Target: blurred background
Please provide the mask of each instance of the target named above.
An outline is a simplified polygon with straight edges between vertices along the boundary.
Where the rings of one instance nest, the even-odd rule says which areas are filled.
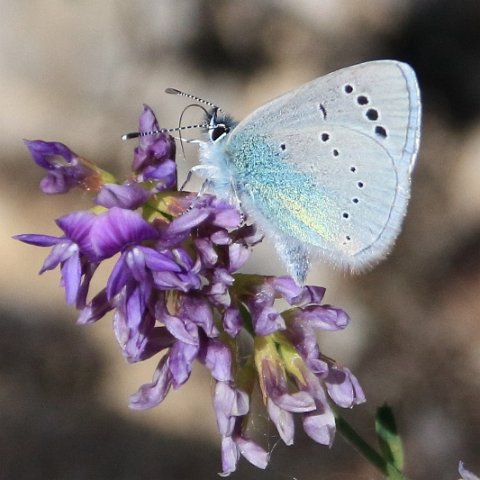
[[[352,277],[318,264],[308,281],[327,287],[326,302],[346,308],[353,320],[347,331],[320,336],[321,351],[350,367],[359,378],[369,401],[344,415],[368,439],[374,441],[373,418],[376,407],[386,402],[394,407],[406,450],[406,472],[411,479],[456,480],[459,459],[480,475],[480,137],[480,2],[476,0],[267,0],[261,1],[193,0],[139,0],[135,2],[52,0],[0,0],[1,243],[0,298],[0,479],[214,479],[220,468],[219,440],[211,405],[211,383],[205,370],[197,368],[186,386],[170,394],[164,404],[149,412],[137,412],[127,409],[128,395],[150,380],[156,361],[129,366],[122,357],[107,318],[90,327],[75,326],[76,312],[65,307],[58,272],[36,275],[48,251],[10,240],[15,233],[58,233],[52,219],[90,204],[82,194],[46,198],[37,187],[43,173],[32,163],[21,139],[61,140],[78,153],[121,176],[127,174],[135,142],[121,143],[120,134],[136,129],[138,116],[145,102],[155,110],[162,126],[176,126],[185,101],[162,92],[172,86],[212,100],[239,119],[272,97],[336,69],[369,60],[391,58],[409,62],[417,72],[423,96],[424,114],[421,149],[414,174],[411,204],[401,236],[390,258],[368,274]],[[272,428],[266,430],[266,442],[273,451],[271,464],[264,473],[242,461],[233,479],[376,479],[381,477],[338,435],[331,450],[315,444],[298,429],[294,447],[274,443]],[[268,245],[248,263],[245,270],[282,274],[282,267],[264,259]],[[187,149],[187,162],[179,156],[181,178],[197,157],[194,149]]]

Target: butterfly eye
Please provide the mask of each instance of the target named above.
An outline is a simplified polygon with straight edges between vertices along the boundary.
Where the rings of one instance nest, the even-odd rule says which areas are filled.
[[[218,140],[230,132],[230,127],[228,127],[224,124],[217,124],[214,128],[210,129],[209,133],[211,141],[213,142],[217,142]]]

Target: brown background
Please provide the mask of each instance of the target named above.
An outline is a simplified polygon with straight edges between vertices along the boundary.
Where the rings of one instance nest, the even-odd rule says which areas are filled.
[[[155,362],[130,367],[123,360],[107,318],[92,327],[75,327],[75,312],[64,306],[57,272],[35,276],[47,251],[11,241],[11,235],[24,232],[57,233],[53,219],[69,211],[89,205],[87,196],[44,197],[37,187],[42,173],[31,163],[21,138],[57,140],[121,176],[127,172],[134,143],[121,143],[119,134],[135,129],[142,102],[152,106],[164,126],[176,126],[184,101],[163,94],[164,87],[176,87],[212,100],[239,118],[277,94],[338,68],[376,58],[393,58],[409,62],[417,71],[424,99],[423,143],[414,176],[412,200],[404,229],[390,258],[372,272],[354,278],[319,264],[308,280],[327,286],[327,302],[347,308],[353,319],[348,331],[321,336],[322,350],[354,369],[367,393],[368,403],[345,415],[367,437],[373,440],[372,417],[376,407],[386,401],[395,408],[406,449],[408,475],[413,479],[455,480],[458,459],[480,474],[480,178],[480,1],[389,0],[144,1],[0,0],[0,141],[1,294],[0,349],[0,479],[214,479],[219,468],[219,444],[211,404],[211,385],[207,373],[198,367],[187,385],[151,412],[133,412],[127,408],[128,395],[152,376]],[[267,472],[258,471],[244,462],[232,479],[372,479],[380,476],[338,436],[331,451],[304,438],[299,425],[294,447],[276,445],[272,427],[265,429],[265,444],[275,449]],[[266,248],[249,261],[246,270],[281,274],[283,269],[265,256]],[[196,158],[195,150],[187,149],[187,163],[180,158],[182,176]],[[255,428],[263,432],[263,415],[257,416]]]

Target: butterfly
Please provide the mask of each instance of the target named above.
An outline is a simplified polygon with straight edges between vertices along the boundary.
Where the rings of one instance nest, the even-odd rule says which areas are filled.
[[[338,268],[361,271],[379,262],[389,253],[400,231],[410,195],[411,174],[414,167],[420,140],[421,105],[419,88],[414,70],[405,63],[391,60],[379,60],[348,67],[316,79],[270,101],[256,110],[239,123],[226,116],[218,106],[174,89],[167,89],[168,93],[180,94],[195,99],[212,107],[207,119],[208,141],[199,141],[200,163],[191,170],[204,177],[206,183],[217,196],[240,206],[273,243],[288,272],[298,284],[303,284],[312,262],[320,257]]]
[[[419,147],[421,115],[420,93],[415,73],[406,63],[388,60],[364,63],[339,70],[305,84],[263,105],[237,124],[213,109],[209,121],[209,141],[200,143],[200,173],[207,177],[213,191],[218,196],[238,203],[273,242],[290,275],[300,284],[304,282],[312,261],[320,257],[339,267],[359,271],[380,261],[391,249],[400,231],[410,195],[411,175]]]

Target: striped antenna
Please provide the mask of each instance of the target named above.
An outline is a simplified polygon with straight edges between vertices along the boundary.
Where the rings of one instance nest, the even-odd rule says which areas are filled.
[[[163,133],[168,133],[191,129],[194,128],[207,128],[210,126],[207,124],[194,124],[196,125],[191,125],[173,128],[156,130],[147,131],[139,132],[132,132],[122,135],[121,139],[124,141],[140,137],[155,135]]]
[[[188,98],[208,106],[213,108],[214,110],[222,112],[224,111],[219,107],[213,103],[198,97],[191,94],[186,93],[174,88],[167,88],[164,93],[170,94],[187,97]]]
[[[184,130],[195,128],[209,128],[210,124],[197,124],[193,125],[184,126],[173,128],[156,130],[141,132],[132,132],[124,134],[121,138],[125,141],[131,139],[147,136],[156,135],[162,133],[178,132]],[[214,110],[213,117],[215,120],[217,111],[223,112],[222,109],[213,103],[202,99],[198,97],[173,88],[166,88],[165,93],[185,97],[210,107]],[[210,115],[204,108],[199,105],[189,105],[192,106],[196,106],[202,109],[208,117]],[[184,111],[188,108],[187,106]]]

